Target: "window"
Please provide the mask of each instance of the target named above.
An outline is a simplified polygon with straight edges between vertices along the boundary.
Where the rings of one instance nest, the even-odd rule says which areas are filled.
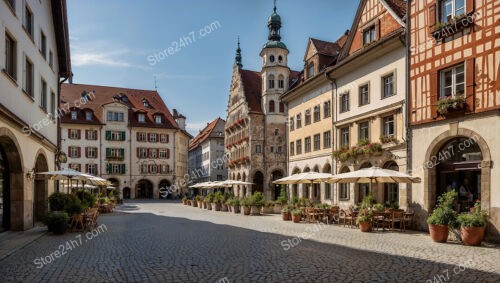
[[[141,158],[147,158],[148,154],[148,150],[145,148],[139,148],[138,151],[138,157]]]
[[[310,111],[312,110],[308,109],[305,112],[305,125],[310,125],[311,123],[311,115]]]
[[[125,164],[112,164],[108,163],[106,166],[107,172],[109,174],[124,174],[126,173],[126,169]]]
[[[310,78],[314,76],[314,63],[310,63],[307,68],[307,78]]]
[[[5,71],[12,79],[17,80],[16,73],[17,59],[16,61],[17,56],[16,51],[16,42],[10,35],[6,33],[5,36]]]
[[[137,141],[142,142],[148,141],[147,140],[147,134],[145,133],[137,133]]]
[[[159,152],[159,158],[165,159],[169,158],[168,149],[160,149]]]
[[[294,156],[295,152],[295,147],[294,149],[295,144],[294,142],[290,142],[290,156]]]
[[[78,140],[80,139],[80,130],[76,129],[70,129],[69,132],[69,139]]]
[[[46,82],[42,77],[41,82],[40,97],[40,101],[39,105],[46,113],[47,109],[47,84]]]
[[[348,91],[341,96],[341,100],[340,111],[341,113],[349,111],[350,102],[349,101],[350,94]]]
[[[87,167],[87,174],[96,175],[97,175],[97,164],[88,164]]]
[[[395,133],[394,124],[394,118],[391,114],[391,116],[384,117],[382,120],[383,130],[383,136],[389,137],[389,136],[393,137]]]
[[[349,198],[350,193],[349,192],[349,183],[340,183],[340,196],[339,196],[341,200],[348,200]]]
[[[270,153],[274,153],[274,146],[270,146]]]
[[[106,157],[109,158],[118,158],[123,159],[125,154],[124,149],[122,148],[106,148]]]
[[[6,3],[13,12],[15,12],[15,2],[17,1],[13,0],[7,0],[5,1]]]
[[[158,167],[155,165],[151,165],[151,173],[154,174],[158,173]]]
[[[282,153],[282,148],[283,147],[279,146],[278,145],[276,153],[277,152],[278,153]]]
[[[466,11],[465,2],[467,1],[461,0],[443,0],[441,3],[441,9],[442,13],[441,17],[441,21],[446,23],[449,22],[453,21],[454,18],[460,16],[465,15]]]
[[[261,145],[256,145],[255,148],[255,153],[261,153],[262,152],[261,147]]]
[[[273,89],[275,86],[275,79],[274,75],[270,75],[269,78],[269,85],[268,89]]]
[[[375,32],[375,25],[373,25],[367,28],[363,31],[363,45],[365,45],[369,44],[374,41],[375,41],[376,37]]]
[[[328,102],[324,102],[323,107],[323,112],[324,116],[323,114],[324,119],[331,117],[331,101],[326,101]]]
[[[275,111],[275,104],[274,100],[270,100],[269,105],[269,111],[270,113],[274,113]]]
[[[283,89],[284,87],[284,79],[283,75],[279,75],[278,78],[278,88]]]
[[[53,59],[53,54],[52,50],[49,50],[49,66],[52,70],[54,66],[52,65],[54,64]]]
[[[71,120],[77,120],[77,111],[73,110],[70,112],[71,118]]]
[[[88,121],[92,121],[93,115],[94,114],[90,111],[86,111],[85,114],[85,119]]]
[[[382,78],[382,87],[383,85],[382,93],[383,97],[381,98],[386,98],[394,95],[395,94],[394,89],[394,77],[393,73]]]
[[[315,136],[314,134],[314,151],[317,151],[321,149],[321,145],[320,143],[321,139],[321,135],[320,134],[316,134]]]
[[[88,147],[87,150],[87,158],[97,158],[97,147]]]
[[[34,92],[33,94],[34,88],[34,70],[33,63],[28,59],[30,58],[26,57],[25,62],[25,71],[24,90],[25,92],[32,97],[34,97]]]
[[[157,142],[157,134],[155,133],[149,133],[149,142]]]
[[[46,58],[47,56],[47,40],[46,36],[43,31],[41,31],[40,44],[40,51],[43,57]]]
[[[302,140],[296,140],[296,154],[298,155],[302,154]]]
[[[270,57],[270,61],[272,64],[275,60],[275,57],[276,56],[272,55]]]
[[[141,164],[140,171],[142,173],[149,173],[149,165],[145,164]]]
[[[162,119],[161,115],[156,115],[155,118],[155,123],[158,124],[162,124]]]
[[[464,64],[462,64],[440,71],[441,85],[440,98],[452,97],[459,96],[464,94],[465,83],[464,74]]]
[[[87,140],[97,140],[97,131],[93,130],[87,130]]]
[[[274,133],[275,136],[278,136],[279,134],[279,129],[277,128],[275,128]]]
[[[160,134],[160,142],[163,143],[168,143],[169,141],[169,135],[167,134]]]
[[[108,111],[107,114],[107,121],[111,121],[122,122],[124,121],[124,113],[122,112],[118,112]]]
[[[290,131],[294,131],[295,126],[294,123],[294,117],[290,117],[289,119]]]
[[[340,139],[340,145],[343,147],[349,147],[350,142],[350,138],[349,127],[343,127],[345,128],[341,128],[340,131],[341,138]]]
[[[33,14],[28,6],[26,4],[25,9],[25,14],[23,26],[25,30],[29,35],[32,39],[33,37]]]
[[[365,122],[359,123],[359,141],[368,140],[370,140],[369,121]]]
[[[139,113],[138,116],[138,122],[141,123],[145,123],[145,114],[141,113]]]
[[[316,122],[320,121],[321,117],[320,116],[320,106],[318,105],[314,107],[314,122]]]
[[[56,99],[55,93],[52,90],[51,93],[51,102],[50,106],[51,108],[51,112],[49,112],[55,115]]]
[[[279,103],[279,111],[282,113],[286,112],[285,111],[285,107],[284,103],[280,102]]]
[[[80,148],[78,147],[71,146],[73,147],[69,147],[69,157],[74,158],[79,158],[80,156]]]
[[[149,152],[149,158],[153,159],[156,158],[157,158],[157,150],[155,149],[150,149]]]
[[[307,153],[311,152],[311,137],[306,137],[304,140],[304,149],[305,153]]]
[[[297,114],[296,117],[296,128],[298,129],[302,127],[301,114]]]
[[[126,137],[126,133],[123,131],[106,131],[106,140],[117,141],[125,141]]]
[[[361,106],[369,104],[369,87],[367,83],[359,88],[359,105]]]
[[[323,133],[323,148],[331,148],[331,132],[329,131]]]

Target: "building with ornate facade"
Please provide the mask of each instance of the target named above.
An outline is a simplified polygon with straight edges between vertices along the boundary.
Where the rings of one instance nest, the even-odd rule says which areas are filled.
[[[412,171],[422,178],[422,183],[413,185],[411,197],[412,208],[417,212],[420,227],[426,229],[425,219],[436,203],[438,196],[451,188],[459,191],[459,199],[456,209],[460,211],[468,210],[478,199],[483,209],[489,213],[491,223],[488,227],[488,237],[500,240],[500,169],[495,162],[500,160],[500,137],[499,133],[500,113],[500,34],[500,2],[488,0],[468,0],[464,1],[452,0],[427,0],[411,2],[410,105]]]
[[[35,173],[57,169],[58,143],[58,119],[59,81],[71,77],[71,70],[68,27],[66,9],[66,1],[32,1],[10,0],[0,2],[0,94],[0,230],[25,230],[33,227],[36,222],[42,221],[48,209],[48,197],[55,189],[53,181],[46,180]]]
[[[286,112],[285,105],[280,101],[280,97],[285,91],[293,80],[297,78],[298,72],[292,71],[288,66],[288,50],[286,46],[281,40],[281,17],[277,14],[275,5],[273,14],[269,17],[267,26],[269,30],[268,41],[263,47],[260,55],[262,59],[262,67],[260,71],[255,71],[243,69],[240,46],[238,45],[229,96],[225,133],[225,145],[229,158],[229,164],[228,175],[230,179],[251,182],[256,184],[250,187],[241,187],[237,189],[237,195],[247,195],[257,191],[262,191],[267,199],[275,199],[279,194],[279,187],[272,184],[273,180],[279,179],[287,174],[286,137]]]
[[[158,92],[154,91],[79,84],[62,84],[61,108],[67,107],[69,102],[68,114],[63,115],[61,126],[62,149],[67,152],[68,160],[66,167],[102,177],[111,181],[119,190],[124,198],[160,198],[160,188],[168,188],[178,179],[182,178],[187,172],[187,144],[191,136],[181,127],[185,124],[185,117],[181,115],[174,109],[176,119],[171,114]],[[80,101],[78,105],[71,105],[72,101]]]

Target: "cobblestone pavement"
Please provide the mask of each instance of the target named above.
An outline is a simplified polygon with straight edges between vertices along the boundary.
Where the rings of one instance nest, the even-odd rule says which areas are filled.
[[[0,261],[0,282],[366,282],[370,281],[403,282],[500,282],[500,250],[497,246],[481,247],[468,247],[455,243],[441,244],[433,243],[427,234],[416,232],[384,232],[362,233],[358,230],[332,225],[297,224],[281,221],[279,215],[254,216],[208,211],[171,202],[133,201],[120,207],[121,212],[100,216],[99,221],[103,228],[89,237],[84,233],[69,233],[62,236],[55,236],[49,233]],[[54,252],[73,240],[78,242],[80,236],[83,242],[57,259]],[[54,260],[48,264],[34,263],[37,258],[50,256],[52,252]],[[294,238],[305,233],[309,235],[309,239]]]

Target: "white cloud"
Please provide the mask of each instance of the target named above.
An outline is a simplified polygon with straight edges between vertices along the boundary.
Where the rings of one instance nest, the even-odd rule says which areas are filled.
[[[200,131],[204,129],[207,125],[210,122],[206,121],[202,121],[200,122],[196,122],[186,123],[186,130],[191,134],[194,136],[198,135]]]
[[[132,67],[146,69],[145,67],[133,64],[123,58],[131,55],[131,51],[125,48],[117,48],[109,52],[110,46],[114,45],[103,41],[96,41],[89,44],[83,44],[80,42],[71,46],[72,47],[71,54],[72,65],[79,66],[97,66],[120,67],[125,67],[127,68]]]

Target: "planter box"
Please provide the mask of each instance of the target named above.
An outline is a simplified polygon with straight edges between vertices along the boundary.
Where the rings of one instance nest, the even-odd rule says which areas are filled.
[[[233,213],[234,212],[236,214],[240,213],[240,206],[232,206],[231,208]]]
[[[216,211],[220,211],[221,209],[221,205],[217,203],[212,203],[211,206],[212,206],[212,210]]]
[[[243,211],[244,215],[250,215],[251,213],[251,207],[249,206],[243,206]]]
[[[251,206],[251,214],[254,215],[260,215],[261,213],[261,208],[256,206]]]
[[[279,204],[275,204],[273,208],[273,213],[276,214],[280,214],[282,209],[283,209],[283,205]]]
[[[273,206],[269,206],[267,207],[262,207],[262,214],[273,214],[274,212],[274,210]]]

